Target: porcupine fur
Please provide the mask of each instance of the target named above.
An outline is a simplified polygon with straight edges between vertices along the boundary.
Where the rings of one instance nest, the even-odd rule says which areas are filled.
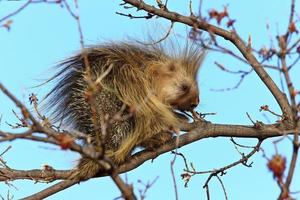
[[[160,45],[144,45],[133,42],[111,42],[105,44],[93,46],[85,49],[83,53],[71,57],[60,64],[59,72],[53,78],[58,82],[46,98],[50,99],[48,106],[51,107],[56,121],[61,120],[75,129],[90,136],[94,140],[101,135],[101,131],[95,129],[95,125],[92,119],[92,114],[91,106],[87,99],[87,93],[88,89],[86,63],[83,56],[86,56],[90,71],[90,81],[99,81],[100,87],[95,93],[96,120],[101,121],[107,116],[112,117],[122,109],[123,105],[127,107],[121,116],[134,113],[131,117],[109,124],[105,138],[105,154],[117,165],[123,162],[128,158],[135,147],[155,148],[163,144],[172,138],[172,131],[179,126],[179,119],[173,110],[190,111],[199,103],[199,96],[196,75],[204,56],[204,51],[198,48],[188,46],[180,53],[169,53]],[[82,158],[76,170],[75,176],[84,179],[94,176],[101,168],[99,164],[87,158]]]

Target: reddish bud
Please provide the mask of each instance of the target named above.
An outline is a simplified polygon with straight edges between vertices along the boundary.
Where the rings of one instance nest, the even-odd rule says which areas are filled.
[[[228,16],[227,6],[224,6],[224,10],[221,12],[216,11],[218,10],[213,9],[209,11],[209,15],[210,19],[213,18],[215,18],[218,24],[220,25],[222,20],[223,20],[224,17],[228,17],[229,15]],[[230,21],[226,24],[228,25],[228,23],[232,25],[234,22],[234,20],[228,20]]]
[[[218,11],[217,11],[214,9],[213,9],[209,11],[209,17],[212,18],[217,18],[218,14],[219,15]]]
[[[4,27],[9,31],[11,27],[11,25],[13,22],[13,20],[10,20],[6,21],[6,23],[2,25]]]
[[[264,105],[260,107],[260,111],[265,110],[263,111],[268,111],[269,109],[268,105]]]
[[[71,136],[65,134],[61,134],[56,137],[58,138],[56,138],[59,143],[60,147],[65,150],[71,148],[69,147],[73,144],[74,140]]]
[[[298,34],[298,31],[294,22],[291,22],[289,25],[288,29],[290,33],[294,33],[294,32]]]
[[[192,176],[188,173],[183,173],[182,175],[181,173],[181,178],[184,179],[188,179]]]
[[[270,171],[274,172],[273,173],[274,178],[275,178],[280,181],[282,180],[282,177],[284,172],[286,168],[286,158],[281,155],[277,154],[273,156],[271,160],[270,159],[267,165]]]
[[[294,89],[291,93],[291,97],[295,97],[297,95],[299,91],[298,91]]]
[[[231,27],[232,27],[236,20],[230,20],[226,23],[228,28]]]

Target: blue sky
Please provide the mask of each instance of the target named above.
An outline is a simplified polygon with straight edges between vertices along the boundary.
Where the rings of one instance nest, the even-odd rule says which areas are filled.
[[[9,32],[5,28],[0,29],[0,81],[23,102],[29,106],[28,95],[33,92],[38,94],[39,99],[51,88],[51,84],[34,89],[30,87],[37,85],[48,78],[54,73],[52,67],[68,56],[72,55],[80,49],[79,36],[76,22],[65,9],[56,5],[42,4],[33,4],[14,17],[12,17],[13,23]],[[238,76],[225,73],[219,70],[213,63],[217,61],[234,70],[249,70],[249,66],[245,65],[226,55],[210,52],[205,61],[198,76],[201,96],[201,103],[198,107],[199,112],[217,112],[216,116],[210,116],[206,118],[214,123],[251,124],[245,113],[249,113],[253,119],[269,123],[259,110],[260,106],[266,104],[278,114],[279,108],[270,93],[254,73],[247,76],[239,89],[226,92],[215,92],[210,90],[231,87],[239,80]],[[115,14],[115,11],[130,12],[134,15],[134,10],[123,10],[119,5],[120,1],[79,1],[81,21],[85,44],[98,44],[105,41],[122,40],[129,38],[144,39],[149,33],[159,37],[165,33],[161,30],[166,30],[169,23],[159,18],[154,18],[150,20],[138,19],[133,20]],[[204,1],[203,10],[204,16],[211,7],[221,11],[224,5],[229,4],[230,17],[237,20],[235,25],[242,38],[246,40],[250,34],[253,46],[258,49],[264,45],[269,46],[270,42],[266,26],[268,21],[273,37],[278,32],[286,31],[289,11],[289,1],[271,0],[262,1],[255,0],[251,1]],[[276,199],[279,193],[277,186],[266,166],[266,160],[262,158],[261,152],[250,158],[254,163],[252,169],[241,166],[236,167],[228,171],[226,175],[222,177],[229,199]],[[76,165],[78,154],[62,151],[57,147],[40,143],[19,140],[11,143],[0,143],[0,152],[12,144],[12,148],[4,157],[10,167],[20,169],[27,169],[40,168],[45,164],[51,165],[56,169],[69,169]],[[212,138],[199,141],[178,150],[184,153],[189,161],[193,162],[197,170],[201,171],[221,167],[239,159],[239,155],[228,138]],[[143,187],[137,180],[141,180],[145,183],[158,177],[157,181],[147,193],[147,199],[175,199],[171,176],[170,163],[173,157],[169,152],[155,159],[153,163],[149,161],[127,174],[129,182],[133,183],[138,195],[138,189]],[[109,178],[98,178],[82,183],[53,196],[47,199],[80,199],[84,198],[93,199],[99,198],[106,199],[112,199],[119,196],[119,191]],[[180,177],[184,166],[181,160],[177,159],[175,165],[175,173],[177,180],[179,199],[205,199],[205,191],[202,187],[207,176],[195,176],[191,181],[188,188],[184,188],[184,184]],[[17,181],[12,182],[17,189],[0,183],[0,195],[6,196],[8,189],[17,199],[39,191],[50,185],[29,181]],[[0,114],[2,118],[0,129],[8,131],[22,131],[20,130],[11,130],[5,122],[13,123],[17,121],[10,110],[16,108],[4,95],[0,93]],[[25,1],[2,1],[0,3],[0,18],[10,13],[22,5]],[[217,180],[213,179],[210,184],[211,199],[225,199],[221,187]],[[179,2],[169,1],[170,9],[185,14],[189,14],[188,1],[184,0]],[[287,156],[288,161],[291,154],[291,144],[287,139],[278,145],[279,152]],[[272,138],[262,144],[267,153],[270,157],[274,152]],[[300,175],[298,166],[295,175],[292,190],[300,191],[299,179]],[[175,24],[175,33],[185,36],[187,28],[183,25]],[[300,83],[295,74],[299,74],[299,67],[292,70],[292,78],[295,86],[299,88]],[[256,140],[244,139],[238,139],[242,144],[254,144]],[[270,71],[275,80],[279,83],[278,72]],[[198,7],[198,1],[194,1],[193,6],[196,13]],[[227,41],[220,41],[229,48],[234,49]],[[269,115],[269,119],[273,122],[277,119]],[[300,198],[299,194],[293,196]]]

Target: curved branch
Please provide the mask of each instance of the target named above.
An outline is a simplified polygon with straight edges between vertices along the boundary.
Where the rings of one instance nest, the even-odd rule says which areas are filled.
[[[53,194],[53,191],[59,191],[63,189],[65,189],[72,186],[77,183],[78,183],[78,180],[65,180],[50,187],[42,191],[32,195],[25,198],[22,198],[22,200],[38,200],[43,199]]]
[[[292,134],[295,132],[300,133],[300,124],[299,122],[297,130],[292,130],[284,129],[283,124],[263,125],[259,127],[251,126],[235,125],[231,125],[213,124],[206,122],[200,122],[194,124],[189,127],[185,127],[185,130],[191,130],[191,131],[182,135],[180,135],[176,142],[176,138],[169,142],[170,143],[165,144],[155,151],[143,151],[138,153],[134,155],[125,163],[121,165],[118,169],[119,173],[123,173],[130,170],[134,169],[142,164],[148,160],[153,159],[162,154],[175,149],[205,138],[214,137],[230,137],[253,138],[257,138],[261,140],[272,137],[280,136],[288,134]]]
[[[118,173],[123,173],[134,169],[143,164],[145,161],[153,159],[162,154],[181,147],[191,143],[205,138],[214,137],[232,137],[253,138],[257,138],[263,140],[267,138],[291,134],[295,132],[300,133],[300,123],[298,123],[298,128],[293,130],[289,130],[282,124],[278,124],[254,126],[232,125],[213,124],[208,122],[197,122],[197,123],[186,125],[187,126],[182,128],[189,132],[179,136],[179,138],[175,138],[166,144],[162,146],[155,151],[149,151],[145,150],[135,154],[127,160],[124,164],[120,165],[116,171]],[[45,170],[26,170],[28,171],[20,170],[8,169],[0,168],[0,181],[7,181],[21,179],[26,179],[38,181],[41,180],[47,180],[50,182],[53,180],[66,179],[70,176],[71,170],[53,170],[55,169],[49,171]],[[100,173],[95,177],[101,177],[109,175],[108,173]]]

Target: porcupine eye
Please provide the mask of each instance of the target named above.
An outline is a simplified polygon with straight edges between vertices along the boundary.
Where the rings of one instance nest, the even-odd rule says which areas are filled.
[[[168,68],[170,72],[174,72],[175,70],[175,66],[172,62],[172,64],[170,64]]]
[[[185,93],[185,94],[189,92],[190,88],[190,87],[191,86],[186,83],[182,83],[180,86],[181,91]]]

